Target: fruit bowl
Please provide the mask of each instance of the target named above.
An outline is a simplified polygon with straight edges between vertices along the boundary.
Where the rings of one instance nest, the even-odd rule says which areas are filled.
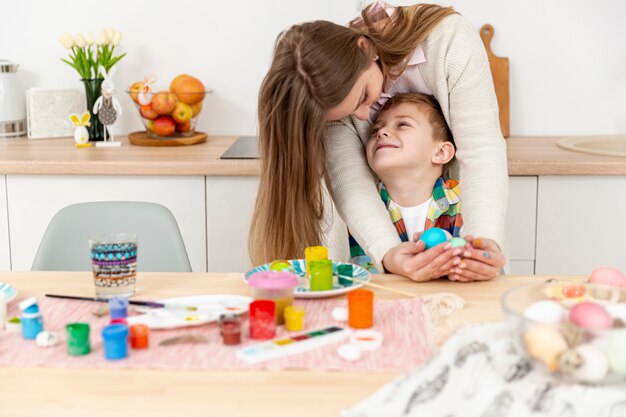
[[[559,379],[568,382],[594,384],[618,383],[626,380],[626,290],[621,288],[577,282],[565,282],[549,281],[545,283],[527,285],[510,289],[501,296],[501,304],[505,316],[510,323],[519,347],[532,359],[534,363]]]
[[[153,87],[148,80],[136,82],[126,90],[136,107],[140,118],[149,136],[156,139],[170,139],[193,136],[199,117],[202,112],[205,96],[213,91],[206,89],[202,82],[196,78],[186,74],[176,76],[168,88]]]

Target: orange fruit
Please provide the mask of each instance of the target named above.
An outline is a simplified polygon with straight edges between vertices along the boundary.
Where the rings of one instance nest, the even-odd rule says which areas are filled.
[[[186,77],[181,79],[175,83],[175,87],[174,92],[180,101],[192,105],[200,102],[204,99],[205,93],[205,88],[202,82],[196,78],[191,76]]]
[[[170,85],[170,92],[176,92],[176,89],[179,82],[188,77],[191,77],[187,74],[180,74],[173,79]]]

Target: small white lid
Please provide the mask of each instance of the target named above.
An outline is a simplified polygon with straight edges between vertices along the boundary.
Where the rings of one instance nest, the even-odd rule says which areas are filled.
[[[30,297],[25,299],[19,303],[19,307],[21,310],[25,310],[29,307],[38,303],[36,297]]]

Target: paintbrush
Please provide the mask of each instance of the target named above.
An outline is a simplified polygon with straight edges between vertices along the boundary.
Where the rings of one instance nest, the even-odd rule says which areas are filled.
[[[154,301],[134,300],[128,300],[128,304],[135,305],[144,306],[152,308],[178,309],[182,309],[190,311],[197,311],[199,307],[179,304],[166,303],[162,303]],[[91,297],[71,296],[67,295],[45,294],[46,297],[79,300],[101,302],[109,302],[108,298]]]
[[[362,284],[363,285],[372,287],[388,291],[393,292],[410,297],[416,297],[418,295],[407,292],[382,285],[373,283],[369,281],[364,281],[348,276],[344,275],[340,275],[341,278],[349,280],[353,282]]]

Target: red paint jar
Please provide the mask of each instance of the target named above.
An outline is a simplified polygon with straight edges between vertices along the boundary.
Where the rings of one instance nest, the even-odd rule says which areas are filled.
[[[241,343],[241,323],[240,318],[236,315],[222,315],[219,321],[220,333],[222,337],[224,345],[237,345]]]

